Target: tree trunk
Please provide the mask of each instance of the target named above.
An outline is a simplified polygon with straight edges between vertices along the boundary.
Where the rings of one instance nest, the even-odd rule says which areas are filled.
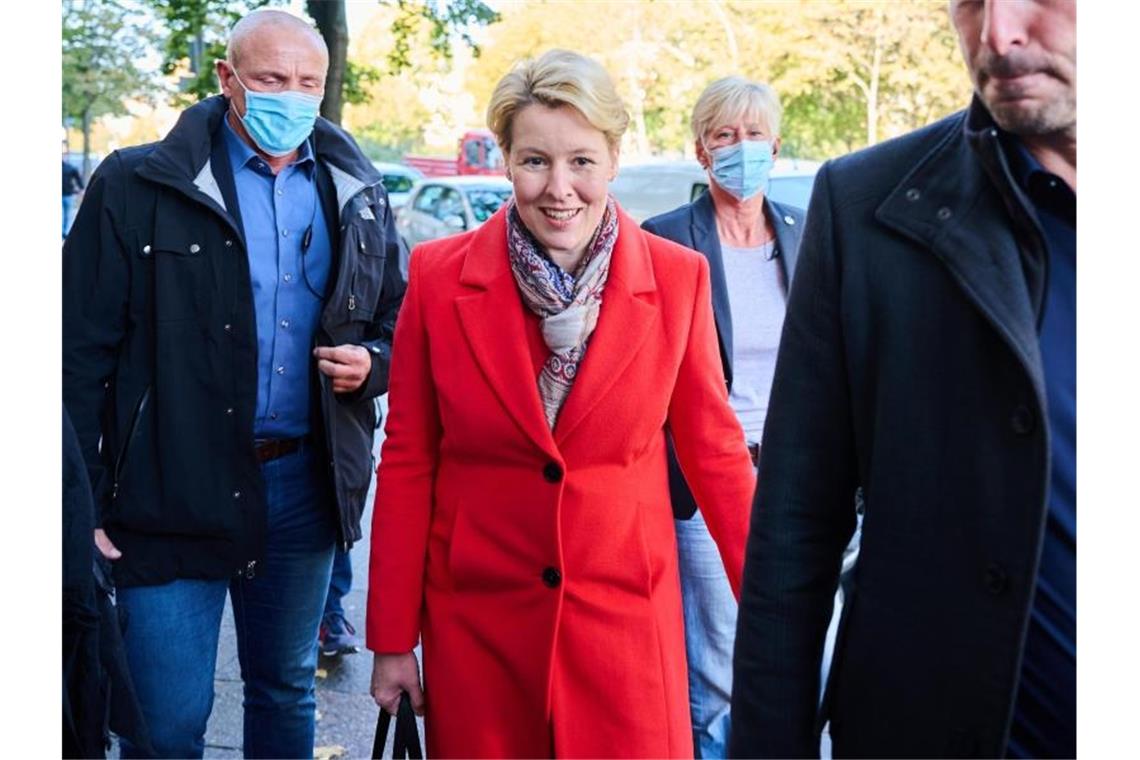
[[[642,158],[649,154],[649,147],[644,112],[645,91],[641,82],[640,58],[642,47],[642,43],[639,20],[635,20],[633,28],[633,38],[629,47],[630,52],[626,59],[626,73],[630,98],[629,104],[632,129],[631,133],[632,153],[637,157]]]
[[[885,11],[881,6],[876,15],[876,22],[872,60],[868,79],[869,91],[867,99],[867,146],[877,144],[878,105],[881,65],[884,45],[883,38],[883,27],[885,23]]]
[[[83,157],[82,162],[82,175],[85,184],[89,181],[91,172],[90,167],[90,134],[91,128],[90,107],[84,110],[82,117],[82,135],[83,137],[82,150]]]
[[[324,97],[321,107],[321,115],[332,122],[340,124],[342,115],[343,97],[348,39],[345,0],[307,0],[306,5],[307,12],[314,20],[329,50],[329,66]]]

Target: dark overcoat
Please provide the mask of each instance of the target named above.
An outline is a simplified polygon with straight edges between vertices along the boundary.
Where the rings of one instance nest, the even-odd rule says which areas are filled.
[[[1004,751],[1046,518],[1050,445],[1037,326],[1043,290],[1044,241],[999,149],[997,130],[977,102],[970,109],[899,139],[825,164],[816,180],[784,328],[764,437],[736,638],[731,750],[732,756],[818,756],[821,723],[829,718],[835,757],[1001,756]],[[865,500],[861,553],[841,622],[825,702],[817,712],[821,653],[844,549],[854,529],[853,494],[861,485]]]

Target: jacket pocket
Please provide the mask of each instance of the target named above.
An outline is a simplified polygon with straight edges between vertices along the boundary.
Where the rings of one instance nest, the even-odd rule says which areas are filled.
[[[150,240],[141,239],[143,255],[153,259],[154,277],[154,319],[159,322],[192,320],[207,321],[214,293],[220,289],[220,272],[216,271],[214,258],[219,252],[221,237],[218,232],[219,222],[212,213],[191,208],[181,199],[172,197],[169,192],[161,192],[157,200],[153,226],[150,230]]]
[[[155,241],[149,245],[154,264],[154,305],[156,322],[165,322],[204,319],[208,313],[211,295],[214,289],[214,278],[204,243],[196,242],[189,237],[170,232],[160,234],[156,232]]]
[[[117,499],[125,468],[133,441],[138,435],[143,418],[147,412],[153,386],[147,385],[134,407],[124,433],[114,462],[112,478],[111,495],[112,502]]]
[[[381,223],[385,209],[360,200],[346,229],[344,254],[349,257],[350,263],[345,316],[347,321],[372,321],[382,291],[386,268],[387,244],[384,228]]]

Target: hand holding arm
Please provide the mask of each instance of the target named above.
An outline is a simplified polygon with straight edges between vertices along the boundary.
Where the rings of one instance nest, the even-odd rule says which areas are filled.
[[[316,347],[312,353],[317,360],[318,371],[333,380],[333,392],[338,393],[348,393],[356,390],[362,386],[368,378],[372,368],[372,359],[369,351],[361,345],[346,344],[334,347]]]

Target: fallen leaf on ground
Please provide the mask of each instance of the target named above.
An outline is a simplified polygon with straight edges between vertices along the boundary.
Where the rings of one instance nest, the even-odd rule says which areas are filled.
[[[337,760],[346,756],[347,752],[346,747],[339,745],[333,745],[329,746],[323,746],[315,747],[314,752],[314,760]]]

